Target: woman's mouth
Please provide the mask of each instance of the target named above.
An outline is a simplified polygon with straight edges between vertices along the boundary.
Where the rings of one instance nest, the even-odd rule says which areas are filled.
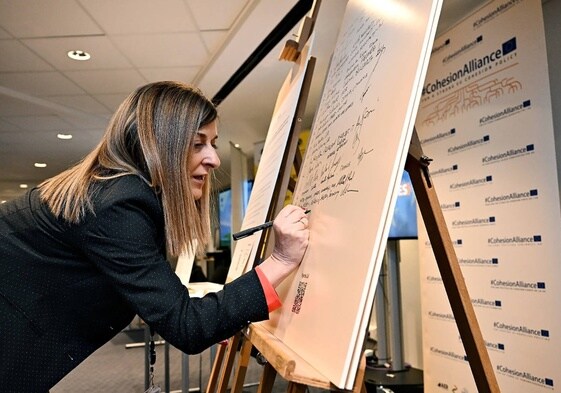
[[[192,176],[192,177],[196,182],[200,183],[204,183],[205,179],[206,176],[204,175],[195,175],[197,176]]]

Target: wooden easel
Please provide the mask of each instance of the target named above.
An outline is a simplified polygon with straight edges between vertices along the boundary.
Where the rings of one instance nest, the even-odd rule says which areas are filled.
[[[272,220],[282,208],[285,197],[289,189],[293,191],[295,183],[290,176],[292,167],[299,173],[302,158],[298,146],[299,135],[302,127],[302,120],[305,110],[316,59],[311,57],[308,63],[290,131],[285,151],[282,160],[280,172],[276,182],[272,200],[267,213],[267,220]],[[239,345],[243,341],[232,388],[233,391],[240,392],[242,388],[252,349],[251,339],[243,339],[243,333],[239,332],[227,341],[220,344],[217,350],[206,391],[208,393],[223,393],[227,390]],[[290,40],[286,43],[285,48],[281,54],[280,59],[294,62],[299,58],[300,52],[311,33],[319,5],[319,0],[316,0],[316,5],[312,18],[306,16],[303,29],[306,33],[300,36],[304,43],[295,45],[295,41]],[[270,231],[265,230],[257,246],[257,252],[254,264],[263,259],[266,253],[270,238]],[[267,373],[269,381],[271,373],[270,369]]]
[[[410,176],[415,194],[427,231],[443,282],[458,328],[474,378],[479,393],[500,393],[499,388],[477,320],[455,252],[436,193],[431,180],[428,169],[431,159],[424,155],[421,146],[416,130],[414,129],[405,166]]]

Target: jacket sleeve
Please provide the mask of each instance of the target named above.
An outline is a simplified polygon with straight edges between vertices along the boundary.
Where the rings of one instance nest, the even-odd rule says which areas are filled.
[[[147,185],[134,176],[126,176],[113,182],[98,193],[94,202],[95,214],[88,217],[80,235],[81,247],[86,256],[110,281],[117,292],[143,320],[171,344],[187,353],[197,353],[217,342],[232,336],[249,322],[254,322],[268,318],[267,302],[257,274],[253,271],[226,285],[222,291],[206,295],[202,298],[190,298],[187,290],[165,259],[163,214],[157,197]]]

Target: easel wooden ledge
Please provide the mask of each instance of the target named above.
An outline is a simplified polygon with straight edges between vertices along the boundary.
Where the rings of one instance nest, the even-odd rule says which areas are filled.
[[[416,130],[414,129],[405,166],[410,176],[415,194],[443,282],[460,334],[478,391],[482,393],[501,393],[490,360],[465,283],[445,221],[438,199],[429,175],[428,166],[431,160],[423,154],[421,146]]]
[[[259,323],[255,323],[248,326],[244,331],[245,340],[242,346],[240,361],[243,365],[243,357],[246,352],[248,357],[253,345],[258,351],[260,355],[267,360],[263,372],[257,393],[267,393],[271,392],[277,374],[281,375],[288,383],[287,393],[304,393],[309,386],[326,390],[342,392],[351,392],[339,389],[307,362]],[[364,380],[366,365],[366,358],[362,357],[352,392],[357,393],[366,393]],[[237,373],[233,381],[232,393],[240,393],[233,388],[241,387],[241,383],[237,382]],[[250,350],[243,350],[247,346]]]

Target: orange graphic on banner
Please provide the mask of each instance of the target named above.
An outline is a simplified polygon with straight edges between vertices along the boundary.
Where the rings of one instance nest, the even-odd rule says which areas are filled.
[[[506,69],[517,65],[517,63],[471,83],[443,97],[424,107],[435,105],[433,109],[421,123],[425,126],[434,126],[439,122],[468,111],[472,109],[489,103],[507,94],[512,94],[522,89],[522,85],[520,81],[512,77],[505,77],[501,79],[496,77],[490,78],[499,73],[505,71]]]

